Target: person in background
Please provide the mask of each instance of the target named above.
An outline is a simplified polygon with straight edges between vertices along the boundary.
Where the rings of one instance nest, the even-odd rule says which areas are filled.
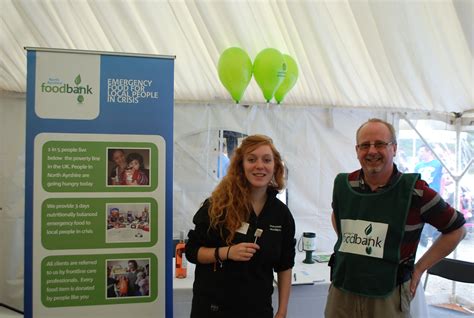
[[[148,296],[149,294],[149,279],[145,272],[143,271],[139,271],[137,275],[137,280],[135,284],[139,287],[139,291],[141,296]]]
[[[127,167],[122,178],[123,181],[122,184],[129,185],[149,185],[149,179],[146,171],[144,165],[144,161],[143,156],[138,153],[133,153],[127,154]]]
[[[421,175],[421,179],[426,181],[430,187],[438,193],[440,192],[441,179],[443,172],[443,168],[440,161],[435,157],[429,147],[425,145],[423,145],[418,148],[418,157],[420,161],[416,165],[414,171]]]
[[[109,266],[107,266],[107,298],[112,298],[117,297],[116,290],[116,285],[118,282],[118,280],[117,280],[112,272],[112,268]]]
[[[409,172],[410,170],[410,164],[407,157],[406,153],[402,150],[399,150],[397,158],[398,158],[397,164],[398,166],[398,170],[401,172]]]
[[[110,210],[108,218],[108,229],[115,228],[119,228],[120,226],[120,222],[119,218],[120,216],[120,212],[118,208],[114,207],[110,209]]]
[[[227,153],[227,146],[224,142],[222,145],[222,149],[219,153],[218,158],[217,171],[217,175],[218,179],[220,179],[226,175],[230,160]]]
[[[443,174],[443,168],[440,161],[434,156],[430,148],[426,145],[423,145],[418,148],[418,157],[420,161],[416,165],[414,171],[415,172],[420,174],[422,180],[426,181],[431,188],[441,195],[441,185]],[[433,241],[437,238],[438,235],[436,230],[433,226],[427,225],[423,230],[421,236],[420,242],[423,246],[427,246],[430,239]]]
[[[191,318],[209,318],[213,317],[238,318],[282,318],[286,316],[291,285],[291,275],[295,254],[295,224],[290,210],[275,196],[284,186],[284,170],[280,154],[269,137],[262,135],[253,135],[245,138],[232,157],[227,174],[216,187],[211,196],[202,205],[193,218],[195,228],[188,233],[188,241],[186,245],[186,256],[189,261],[196,264],[191,314]],[[278,281],[279,303],[275,316],[273,315],[272,300],[274,272],[277,272]]]
[[[127,166],[127,163],[124,150],[120,149],[108,149],[108,160],[114,163],[113,167],[110,171],[108,181],[108,185],[119,185],[123,183],[122,177]]]
[[[357,130],[356,137],[357,144],[355,148],[361,169],[348,174],[339,174],[335,179],[333,193],[333,207],[332,222],[338,237],[330,263],[331,269],[331,283],[324,315],[329,318],[348,317],[372,318],[385,317],[410,317],[410,303],[422,275],[427,269],[452,252],[465,235],[464,220],[462,214],[455,210],[448,204],[416,174],[401,173],[393,162],[397,149],[395,130],[392,125],[379,119],[370,119]],[[415,255],[424,223],[428,223],[439,229],[442,234],[415,264]]]
[[[138,270],[138,264],[136,260],[129,260],[128,263],[128,267],[126,276],[128,283],[127,297],[128,296],[135,296],[140,295],[139,290],[139,286],[135,283],[137,282]]]

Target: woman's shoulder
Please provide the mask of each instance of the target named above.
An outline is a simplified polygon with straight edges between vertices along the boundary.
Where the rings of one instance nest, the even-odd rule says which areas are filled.
[[[209,198],[206,198],[201,204],[201,205],[198,210],[195,214],[193,218],[193,223],[197,224],[198,223],[208,223],[209,221],[209,212],[210,203]]]
[[[290,210],[287,205],[283,202],[276,196],[271,197],[271,201],[268,206],[268,210],[265,217],[272,224],[280,224],[285,228],[285,232],[288,231],[291,233],[295,231],[295,223],[294,218]]]
[[[291,214],[291,212],[287,205],[283,202],[277,197],[278,192],[276,190],[274,193],[270,192],[268,197],[270,201],[270,205],[275,211],[279,211],[279,213],[287,214]]]

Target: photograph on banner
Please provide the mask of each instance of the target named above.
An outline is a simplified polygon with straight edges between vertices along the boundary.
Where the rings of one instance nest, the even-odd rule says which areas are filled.
[[[107,291],[106,298],[127,297],[149,297],[150,283],[149,279],[150,275],[150,259],[125,259],[119,260],[115,259],[113,260],[106,260],[107,272],[106,285],[107,283]]]
[[[41,224],[41,240],[43,247],[49,250],[97,248],[136,247],[150,247],[156,245],[158,238],[158,225],[159,211],[157,200],[148,197],[102,198],[93,198],[82,197],[78,198],[50,198],[44,201],[41,208],[42,213]]]
[[[150,203],[109,203],[107,206],[107,228],[106,241],[107,243],[128,242],[150,242]]]
[[[158,273],[158,259],[153,253],[123,253],[117,254],[71,255],[64,255],[48,256],[41,261],[41,300],[43,305],[47,307],[62,307],[100,305],[124,303],[148,303],[156,300],[158,293],[157,277]]]
[[[122,148],[107,148],[108,156],[108,163],[107,167],[108,171],[108,179],[107,184],[110,186],[146,186],[150,185],[150,172],[149,168],[150,156],[150,149]]]
[[[59,140],[48,140],[42,145],[36,145],[41,148],[42,184],[44,190],[48,192],[131,192],[154,191],[158,185],[158,166],[160,158],[156,144],[145,142],[115,142],[93,141]],[[43,135],[47,138],[48,134]]]

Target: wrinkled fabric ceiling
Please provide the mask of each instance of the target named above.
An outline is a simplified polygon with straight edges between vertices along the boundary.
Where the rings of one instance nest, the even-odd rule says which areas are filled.
[[[219,56],[227,47],[238,46],[247,51],[252,61],[261,50],[272,47],[292,56],[298,63],[300,74],[295,87],[288,94],[282,104],[324,107],[358,107],[397,110],[419,110],[445,113],[452,112],[468,112],[474,110],[473,53],[473,0],[419,0],[370,1],[364,0],[303,1],[237,0],[228,1],[210,0],[199,1],[175,0],[0,0],[0,42],[1,46],[0,75],[0,93],[16,92],[24,93],[26,89],[26,47],[43,47],[168,55],[176,56],[175,67],[175,98],[177,102],[231,103],[232,99],[218,79],[217,68]],[[264,102],[263,95],[253,78],[242,99],[241,104],[256,104]]]

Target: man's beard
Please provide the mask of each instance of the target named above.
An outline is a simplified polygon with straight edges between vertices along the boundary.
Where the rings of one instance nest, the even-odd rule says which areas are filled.
[[[378,155],[368,155],[366,158],[366,160],[368,164],[366,169],[368,174],[374,174],[379,173],[383,170],[383,166],[382,157]],[[371,163],[374,161],[378,162],[377,163],[375,166]]]
[[[373,174],[380,173],[382,170],[382,166],[378,166],[376,167],[371,167],[367,168],[367,173],[369,174]]]

